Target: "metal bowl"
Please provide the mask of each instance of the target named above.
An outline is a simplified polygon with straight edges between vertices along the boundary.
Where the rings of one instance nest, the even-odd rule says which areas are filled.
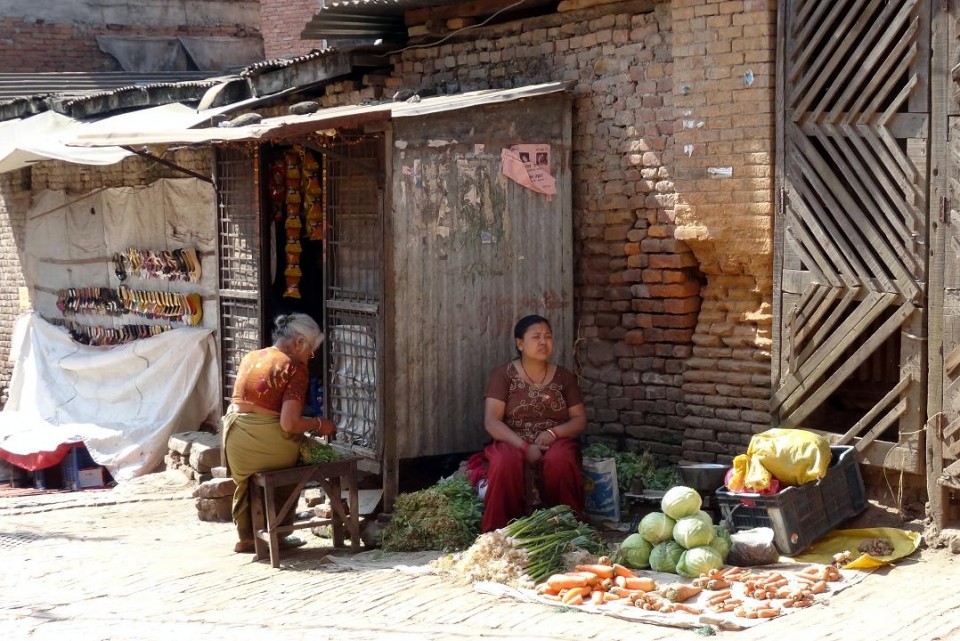
[[[697,463],[676,465],[680,475],[685,485],[700,492],[712,492],[723,485],[725,476],[730,467],[729,465],[713,463]]]

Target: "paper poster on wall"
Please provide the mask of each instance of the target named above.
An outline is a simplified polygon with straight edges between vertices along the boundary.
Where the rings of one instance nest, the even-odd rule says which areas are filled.
[[[545,194],[550,201],[553,195],[557,193],[555,178],[550,174],[551,158],[551,147],[547,144],[519,144],[501,150],[501,171],[504,176],[533,191]]]

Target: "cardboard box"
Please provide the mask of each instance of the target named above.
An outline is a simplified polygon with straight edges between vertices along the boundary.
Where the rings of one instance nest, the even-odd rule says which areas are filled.
[[[105,483],[104,478],[104,468],[100,466],[90,468],[83,468],[78,470],[78,483],[80,488],[99,488],[104,487]]]

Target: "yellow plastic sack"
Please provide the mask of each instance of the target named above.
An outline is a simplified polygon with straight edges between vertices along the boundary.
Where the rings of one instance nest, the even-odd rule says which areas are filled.
[[[733,482],[740,482],[737,475],[742,473],[742,482],[747,490],[757,492],[769,486],[771,474],[779,480],[782,485],[799,485],[822,478],[826,475],[831,459],[829,443],[826,439],[814,433],[805,430],[776,428],[754,435],[751,440],[746,455],[740,455],[734,459],[734,469]],[[731,487],[732,491],[739,491]]]
[[[792,558],[797,562],[828,564],[833,562],[833,555],[845,551],[857,554],[860,544],[865,540],[875,538],[885,539],[894,547],[893,552],[889,556],[877,557],[862,552],[850,562],[843,566],[844,569],[871,569],[885,565],[910,555],[918,548],[922,538],[920,533],[894,528],[878,527],[860,529],[836,530],[823,537],[801,555]]]
[[[770,472],[755,458],[746,454],[742,454],[735,457],[733,461],[733,473],[727,485],[728,489],[734,492],[761,492],[769,487],[772,480]]]

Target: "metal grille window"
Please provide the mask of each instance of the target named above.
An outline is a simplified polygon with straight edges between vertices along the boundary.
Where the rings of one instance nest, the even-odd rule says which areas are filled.
[[[327,268],[325,272],[326,309],[327,414],[338,426],[338,440],[374,456],[379,456],[381,447],[382,386],[383,214],[382,168],[383,138],[377,134],[333,139],[324,146],[327,204],[329,227],[327,242]]]
[[[221,323],[220,341],[223,375],[223,391],[225,402],[229,403],[240,361],[247,352],[261,347],[262,333],[260,285],[261,237],[259,226],[258,177],[256,153],[240,148],[222,148],[217,151],[216,182],[219,214],[218,230],[219,291]]]

